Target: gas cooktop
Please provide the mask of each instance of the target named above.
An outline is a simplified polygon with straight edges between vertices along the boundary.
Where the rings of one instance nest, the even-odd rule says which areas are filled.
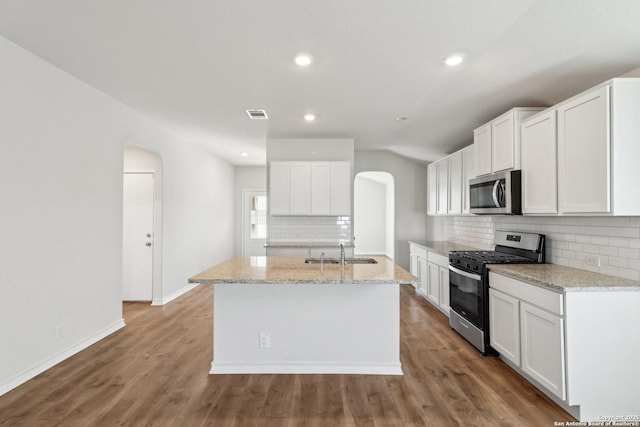
[[[528,258],[521,256],[495,251],[452,251],[450,256],[461,259],[473,261],[485,264],[489,264],[526,263],[536,262]]]

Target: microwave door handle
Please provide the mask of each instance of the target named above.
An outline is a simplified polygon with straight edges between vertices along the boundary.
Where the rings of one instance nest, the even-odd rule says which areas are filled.
[[[500,180],[496,180],[493,187],[492,195],[494,203],[496,208],[501,208],[500,203],[498,199],[498,194],[497,194],[499,186],[500,186]]]

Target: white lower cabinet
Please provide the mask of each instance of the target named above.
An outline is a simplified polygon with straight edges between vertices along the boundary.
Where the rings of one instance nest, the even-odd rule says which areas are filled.
[[[429,251],[427,254],[427,270],[428,282],[426,291],[424,295],[426,299],[448,316],[450,308],[449,276],[448,261],[448,257],[441,255],[438,253]]]
[[[440,296],[439,273],[439,266],[432,262],[428,262],[427,265],[428,285],[427,288],[427,299],[435,305],[439,307]]]
[[[418,270],[419,274],[417,277],[420,279],[419,288],[421,292],[426,292],[428,285],[428,278],[427,263],[426,258],[418,257],[417,261],[418,265]]]
[[[566,400],[564,342],[564,322],[563,318],[526,303],[522,301],[520,313],[522,362],[521,366],[524,372],[528,374],[562,400]]]
[[[450,309],[450,301],[449,280],[448,257],[432,251],[427,247],[410,242],[410,265],[411,273],[419,279],[419,283],[415,291],[448,316]]]
[[[410,242],[410,273],[417,277],[421,283],[414,285],[418,290],[422,289],[426,289],[427,279],[426,265],[427,253],[426,249],[422,246],[416,243]]]
[[[520,329],[519,300],[494,289],[489,289],[490,323],[490,344],[502,357],[507,359],[517,365],[520,365]]]
[[[566,396],[565,355],[563,294],[558,293],[490,272],[489,306],[490,310],[490,338],[491,346],[500,353],[501,357],[511,362],[549,392],[564,401]]]
[[[623,414],[638,414],[640,408],[637,389],[640,382],[640,366],[637,361],[640,345],[636,331],[640,330],[640,289],[635,285],[627,287],[589,286],[582,288],[568,287],[562,292],[554,292],[548,288],[524,282],[490,271],[489,276],[490,329],[491,345],[501,354],[501,358],[569,413],[582,422],[616,418]],[[573,274],[572,270],[550,265],[540,267],[563,276]],[[585,279],[586,284],[593,279]]]
[[[448,316],[450,309],[449,275],[448,266],[446,267],[439,266],[439,295],[440,297],[439,302],[439,306]]]

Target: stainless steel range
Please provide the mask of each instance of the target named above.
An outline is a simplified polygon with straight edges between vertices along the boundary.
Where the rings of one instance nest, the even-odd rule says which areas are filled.
[[[506,231],[496,231],[494,237],[495,251],[456,251],[450,252],[449,259],[450,281],[450,326],[485,355],[492,354],[498,354],[490,347],[489,326],[489,291],[488,264],[531,263],[544,263],[545,257],[545,236],[540,234]]]

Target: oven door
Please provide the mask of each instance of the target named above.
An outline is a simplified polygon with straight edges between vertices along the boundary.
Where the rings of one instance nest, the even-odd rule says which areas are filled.
[[[450,307],[455,311],[480,329],[484,331],[483,318],[484,288],[481,275],[464,271],[450,265],[449,267],[450,273]]]

